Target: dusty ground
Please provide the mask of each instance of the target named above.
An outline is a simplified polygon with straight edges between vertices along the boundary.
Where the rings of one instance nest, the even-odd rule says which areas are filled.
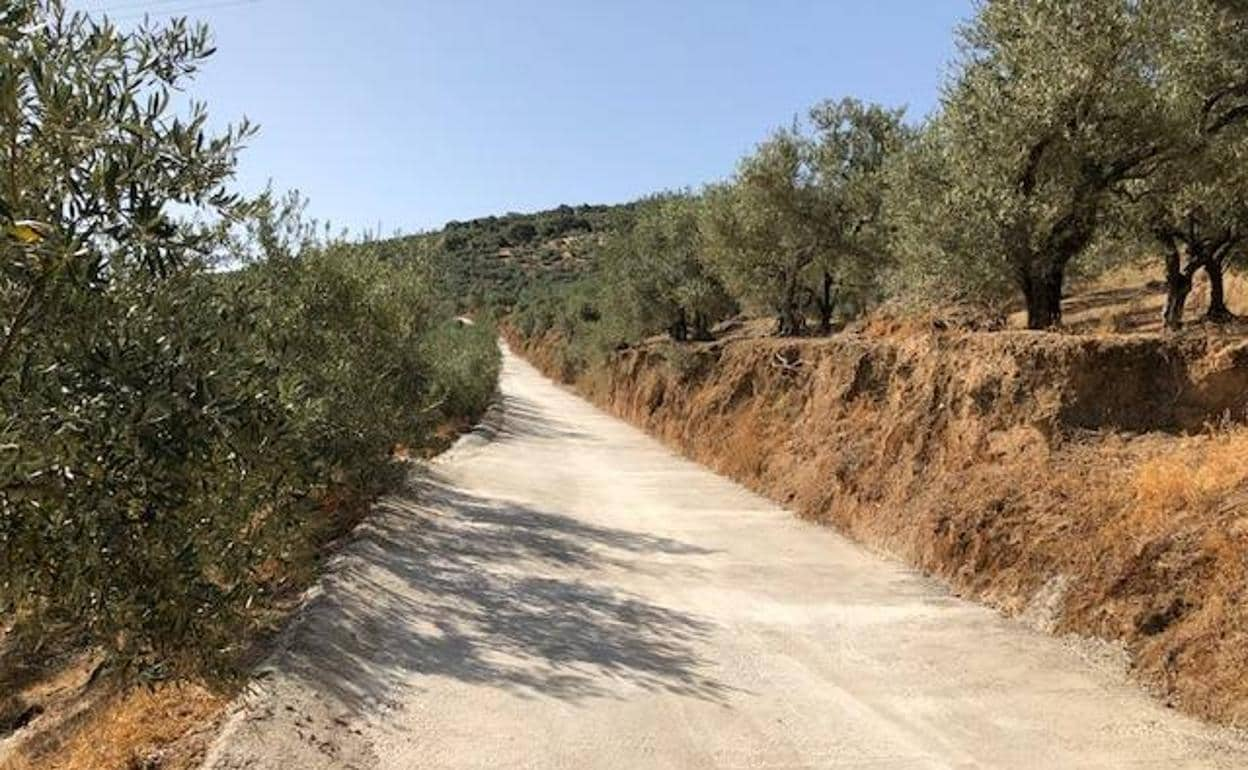
[[[1169,711],[1126,681],[1114,656],[1025,629],[984,608],[952,597],[936,583],[874,555],[671,453],[647,437],[545,380],[530,366],[508,355],[502,379],[503,407],[492,428],[439,458],[407,493],[388,500],[347,547],[251,693],[233,713],[208,762],[213,768],[782,767],[968,768],[1241,767],[1248,763],[1248,742],[1236,734],[1216,731]]]

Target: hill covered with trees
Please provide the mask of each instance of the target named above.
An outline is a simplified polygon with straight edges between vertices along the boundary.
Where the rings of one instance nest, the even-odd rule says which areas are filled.
[[[1001,0],[985,3],[958,34],[960,55],[944,84],[940,107],[920,120],[896,108],[843,98],[820,103],[802,119],[764,139],[726,181],[641,202],[601,242],[598,258],[584,276],[520,292],[514,320],[526,334],[554,328],[588,349],[605,350],[665,330],[676,339],[707,336],[709,327],[738,312],[774,317],[778,336],[828,334],[840,323],[886,302],[905,312],[961,304],[989,323],[1018,307],[1032,330],[1058,329],[1071,282],[1125,266],[1146,269],[1166,285],[1165,327],[1181,328],[1194,278],[1203,273],[1213,295],[1204,318],[1217,324],[1234,319],[1224,295],[1225,272],[1243,265],[1248,231],[1248,8],[1236,0],[1052,3]]]
[[[511,213],[468,220],[448,222],[441,230],[393,239],[385,243],[397,254],[435,264],[447,294],[454,297],[462,310],[484,310],[491,314],[505,314],[511,310],[528,287],[556,285],[576,280],[593,269],[602,244],[608,235],[626,226],[633,216],[634,204],[563,206],[551,210],[528,214]]]

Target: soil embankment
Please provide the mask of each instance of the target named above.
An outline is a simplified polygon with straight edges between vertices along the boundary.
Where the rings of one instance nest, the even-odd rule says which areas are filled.
[[[937,331],[902,335],[847,334],[822,340],[741,339],[677,347],[659,340],[617,352],[599,366],[568,366],[559,338],[511,339],[513,346],[541,369],[686,454],[812,519],[828,522],[860,541],[944,578],[957,590],[1055,633],[1077,633],[1124,643],[1135,674],[1169,704],[1218,722],[1248,726],[1248,431],[1238,426],[1248,403],[1248,343],[1221,337],[1093,336]]]

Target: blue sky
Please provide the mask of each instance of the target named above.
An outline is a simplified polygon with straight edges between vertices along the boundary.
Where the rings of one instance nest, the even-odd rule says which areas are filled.
[[[566,0],[354,0],[71,0],[71,8],[109,9],[122,22],[145,10],[158,14],[181,12],[211,23],[219,50],[191,91],[222,122],[246,115],[262,126],[242,160],[239,180],[246,191],[261,190],[270,177],[278,189],[297,188],[310,198],[312,216],[358,231],[381,227],[384,234],[439,227],[448,220],[587,202],[620,202],[662,189],[699,186],[730,174],[738,158],[773,129],[821,99],[851,95],[892,105],[908,104],[915,118],[931,110],[953,49],[953,28],[971,13],[972,0],[639,0],[607,3]]]

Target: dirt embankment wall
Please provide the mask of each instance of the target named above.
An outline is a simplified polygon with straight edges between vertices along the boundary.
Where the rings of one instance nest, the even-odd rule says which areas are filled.
[[[945,579],[959,592],[997,606],[1052,632],[1090,635],[1125,643],[1137,676],[1173,705],[1216,721],[1248,726],[1248,432],[1227,422],[1243,418],[1248,401],[1248,345],[1213,338],[1083,337],[1024,333],[943,332],[902,337],[843,336],[817,340],[750,339],[678,347],[659,341],[617,352],[602,364],[581,370],[566,365],[562,340],[510,338],[517,351],[598,404],[647,430],[678,450],[813,519],[831,523],[854,538]]]

